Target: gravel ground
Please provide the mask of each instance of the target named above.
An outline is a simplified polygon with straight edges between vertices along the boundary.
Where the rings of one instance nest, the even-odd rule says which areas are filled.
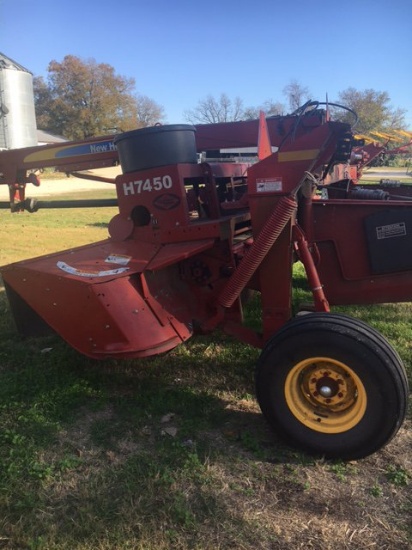
[[[38,187],[28,184],[26,188],[26,196],[31,197],[48,197],[64,193],[75,193],[79,191],[83,191],[95,189],[114,189],[113,184],[109,183],[88,180],[71,176],[69,177],[61,176],[56,179],[42,179],[40,175],[41,185]],[[120,167],[109,168],[96,170],[87,172],[109,178],[114,178],[121,173]],[[0,185],[0,200],[8,200],[9,196],[8,185]]]

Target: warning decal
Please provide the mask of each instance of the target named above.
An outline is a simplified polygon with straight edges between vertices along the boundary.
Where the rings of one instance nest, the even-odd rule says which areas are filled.
[[[282,179],[280,178],[274,178],[270,179],[257,179],[256,182],[256,190],[258,193],[263,192],[277,192],[282,191],[283,186],[282,185]]]
[[[405,222],[400,222],[392,224],[381,226],[376,227],[376,232],[378,240],[396,237],[401,237],[407,235],[406,226]]]

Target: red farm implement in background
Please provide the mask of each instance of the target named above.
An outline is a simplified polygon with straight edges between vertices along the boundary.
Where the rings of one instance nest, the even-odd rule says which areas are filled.
[[[396,352],[378,332],[359,320],[330,312],[330,305],[410,301],[412,297],[412,204],[368,193],[352,197],[346,193],[323,199],[317,190],[340,185],[330,175],[360,160],[352,152],[358,146],[349,125],[331,120],[317,103],[304,106],[294,115],[242,122],[194,126],[182,125],[157,126],[84,142],[0,152],[0,182],[9,185],[11,210],[37,209],[38,205],[25,198],[25,184],[33,180],[29,170],[51,165],[68,172],[120,162],[123,173],[113,180],[117,194],[118,212],[109,223],[109,238],[97,243],[5,266],[0,270],[17,326],[24,335],[38,334],[50,327],[81,353],[93,358],[139,358],[167,352],[197,333],[210,333],[218,327],[241,341],[263,349],[255,372],[258,403],[271,426],[291,443],[310,452],[347,459],[363,457],[381,448],[396,434],[406,414],[408,386],[404,368]],[[253,146],[260,142],[257,162],[198,162],[198,153]],[[293,263],[302,262],[314,301],[295,316],[292,310]],[[255,291],[261,302],[261,329],[258,333],[245,325],[243,313],[245,291]]]

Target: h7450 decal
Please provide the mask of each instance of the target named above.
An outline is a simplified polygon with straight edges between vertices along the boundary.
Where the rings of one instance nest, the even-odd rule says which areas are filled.
[[[159,191],[165,189],[170,189],[172,186],[172,179],[170,175],[164,175],[143,180],[139,180],[133,181],[127,183],[123,183],[123,191],[125,196],[139,194],[145,192]]]

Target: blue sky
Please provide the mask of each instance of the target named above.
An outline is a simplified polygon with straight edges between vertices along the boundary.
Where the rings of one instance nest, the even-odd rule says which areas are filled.
[[[294,79],[308,88],[312,99],[323,101],[327,93],[330,101],[337,100],[339,92],[351,87],[361,90],[370,89],[388,92],[392,106],[407,109],[407,125],[412,130],[412,0],[347,0],[343,2],[320,0],[209,0],[205,2],[177,0],[0,0],[0,51],[28,69],[36,76],[46,76],[50,60],[60,61],[68,54],[112,65],[118,74],[136,79],[136,92],[146,95],[163,106],[169,123],[184,123],[183,112],[196,106],[199,100],[210,94],[217,97],[223,92],[232,98],[240,97],[246,106],[257,106],[269,99],[286,103],[283,88]]]

